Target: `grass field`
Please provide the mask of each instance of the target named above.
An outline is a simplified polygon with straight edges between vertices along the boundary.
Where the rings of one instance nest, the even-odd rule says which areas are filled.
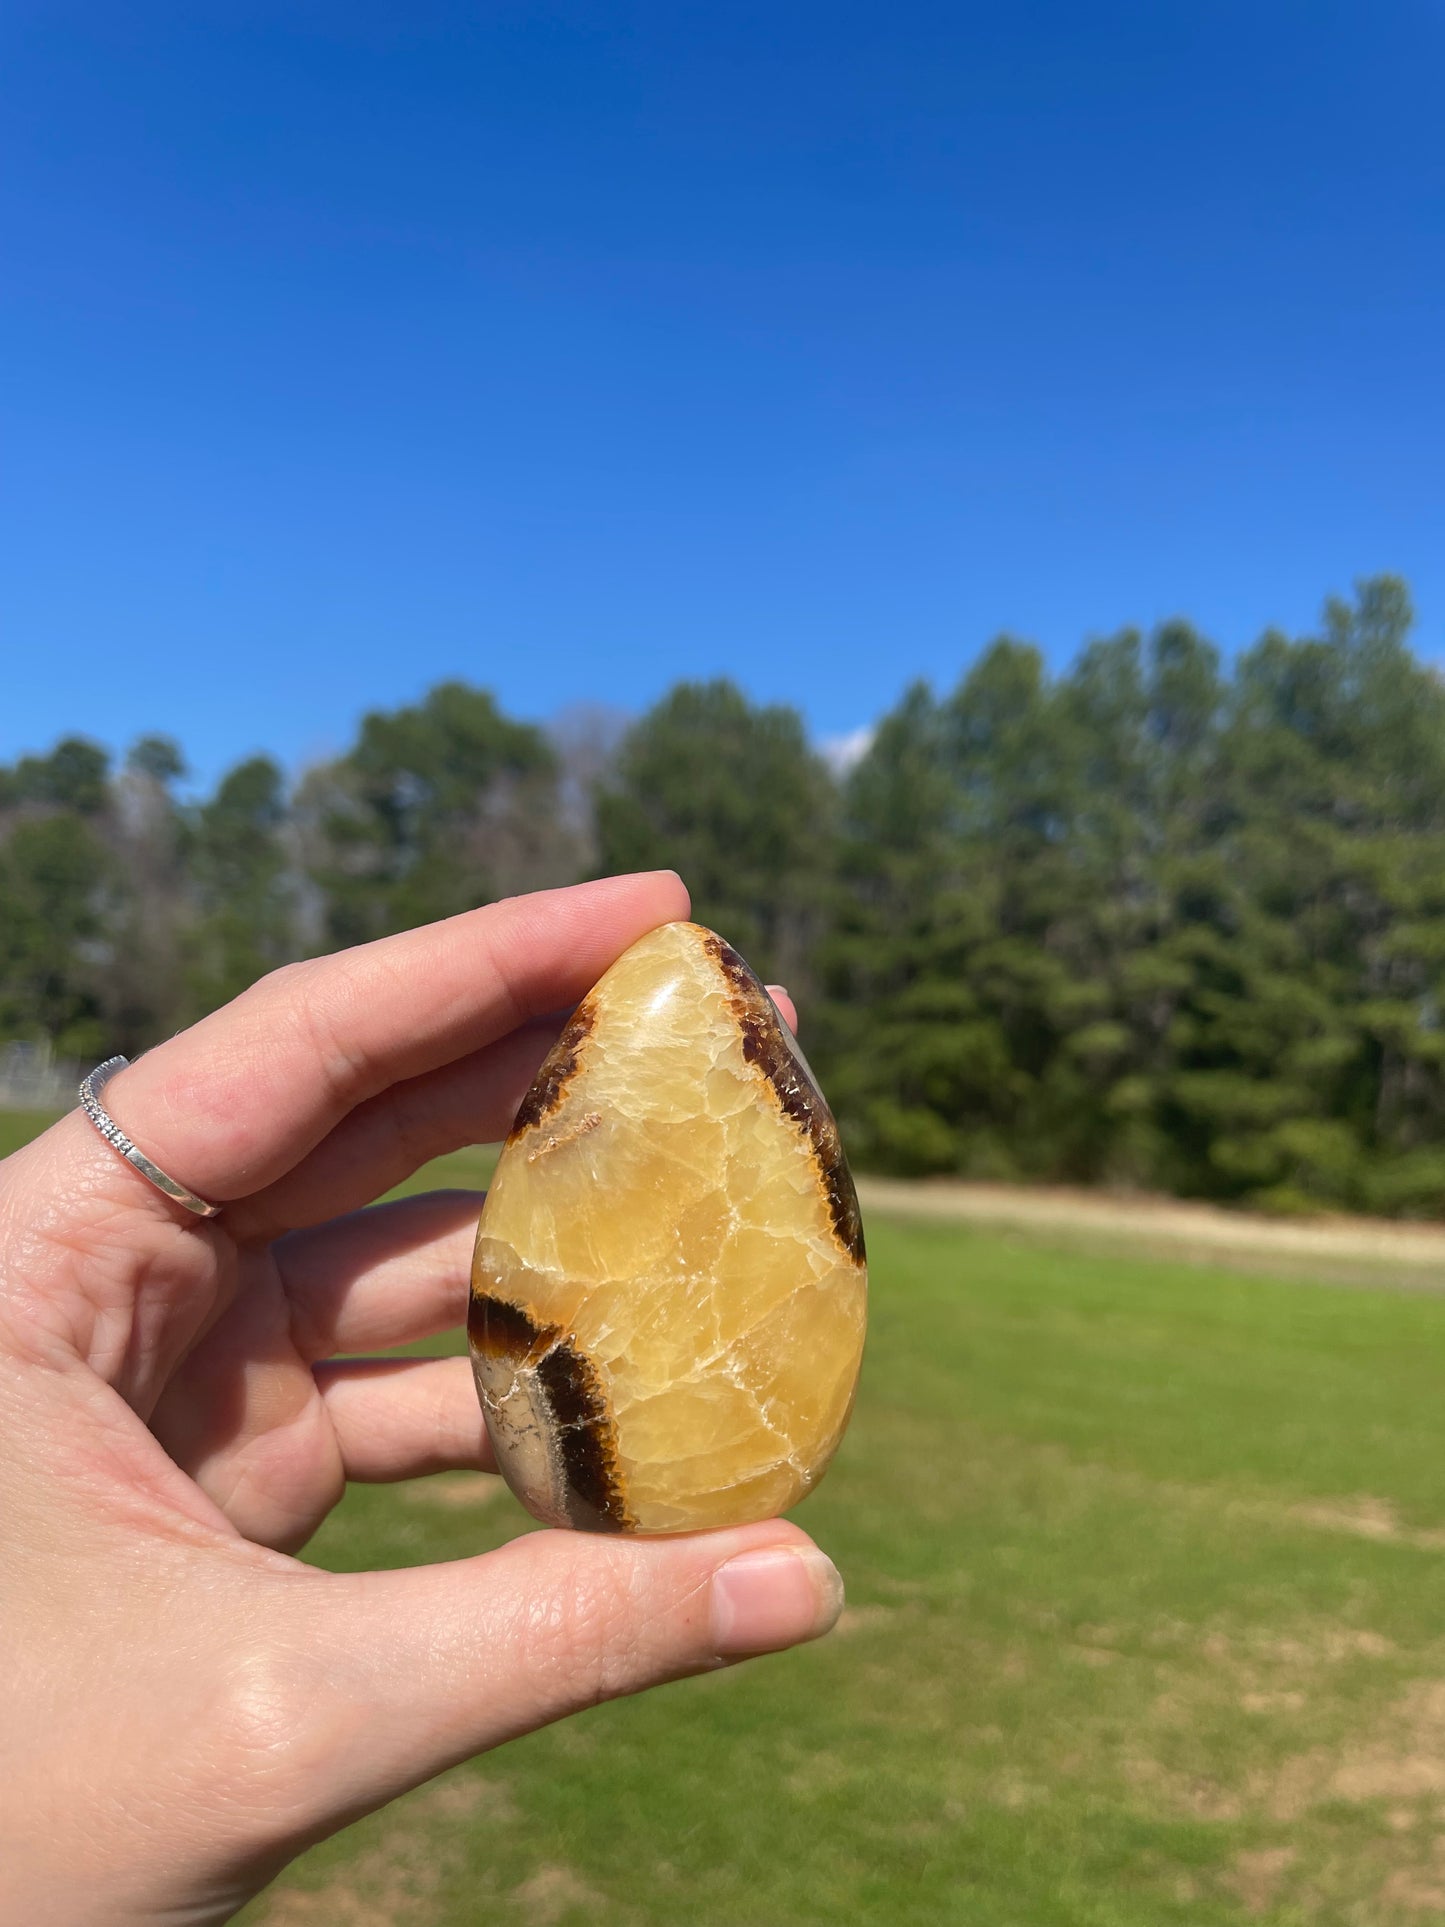
[[[49,1112],[11,1111],[0,1110],[0,1157],[6,1156],[27,1142],[54,1121],[54,1114]]]
[[[313,1852],[244,1917],[271,1927],[453,1927],[503,1917],[521,1927],[799,1927],[808,1922],[886,1927],[1211,1927],[1212,1923],[1385,1927],[1445,1916],[1445,1295],[1380,1284],[1366,1290],[1083,1249],[1024,1233],[878,1217],[871,1223],[873,1325],[857,1417],[833,1473],[799,1516],[845,1571],[851,1601],[837,1634],[816,1647],[607,1707],[464,1768]],[[496,1482],[460,1473],[402,1488],[353,1489],[309,1552],[340,1569],[466,1555],[527,1527]],[[438,1175],[464,1182],[481,1167],[464,1155]]]

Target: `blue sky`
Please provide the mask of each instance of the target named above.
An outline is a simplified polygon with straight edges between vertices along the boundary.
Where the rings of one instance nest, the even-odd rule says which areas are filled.
[[[0,24],[0,759],[77,729],[119,746],[147,728],[176,734],[204,780],[258,746],[294,765],[345,745],[358,716],[457,674],[489,686],[513,713],[540,718],[579,698],[642,708],[678,677],[732,674],[757,698],[797,703],[820,738],[866,724],[917,674],[948,685],[999,629],[1033,637],[1062,665],[1086,635],[1183,611],[1232,650],[1272,622],[1307,629],[1325,593],[1382,568],[1411,579],[1425,654],[1445,652],[1445,0],[886,4],[365,4],[224,0],[124,7],[16,0]]]

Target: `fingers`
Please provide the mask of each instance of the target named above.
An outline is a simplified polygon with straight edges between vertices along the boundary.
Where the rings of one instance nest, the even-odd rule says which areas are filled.
[[[471,1259],[482,1195],[463,1191],[443,1191],[383,1204],[279,1240],[272,1250],[291,1310],[291,1336],[296,1348],[309,1363],[344,1352],[374,1351],[420,1340],[460,1326],[465,1322]]]
[[[798,1017],[795,1004],[786,988],[780,985],[766,985],[769,995],[778,1009],[789,1029],[796,1035],[798,1027]]]
[[[516,1111],[560,1028],[561,1017],[527,1024],[492,1046],[418,1078],[406,1080],[356,1107],[315,1147],[277,1181],[232,1207],[227,1214],[228,1229],[242,1241],[266,1241],[289,1229],[318,1223],[368,1204],[434,1158],[465,1147],[502,1140],[510,1130]]]
[[[843,1589],[834,1567],[795,1526],[774,1521],[702,1535],[641,1541],[539,1530],[479,1558],[437,1567],[319,1578],[314,1620],[308,1634],[324,1684],[314,1715],[326,1727],[333,1701],[350,1729],[364,1706],[367,1744],[332,1760],[331,1790],[338,1815],[365,1810],[461,1759],[596,1702],[817,1637],[836,1623]]]
[[[317,1367],[315,1376],[337,1440],[347,1480],[373,1483],[392,1482],[457,1468],[496,1471],[468,1359],[456,1358],[404,1360],[344,1360]]]
[[[574,1004],[625,948],[657,924],[687,915],[687,892],[670,871],[578,885],[510,900],[328,958],[288,967],[119,1074],[107,1089],[107,1109],[147,1155],[201,1195],[219,1201],[246,1196],[274,1183],[353,1109],[399,1081],[417,1078],[489,1046],[535,1016]],[[107,1152],[138,1200],[151,1186]]]
[[[355,1109],[285,1176],[228,1212],[229,1229],[242,1239],[267,1240],[281,1232],[356,1210],[406,1178],[430,1160],[466,1146],[497,1141],[507,1136],[518,1107],[560,1028],[564,1013],[526,1024],[491,1047],[426,1075],[399,1083]],[[786,1023],[796,1032],[797,1011],[786,989],[772,985],[769,989]]]

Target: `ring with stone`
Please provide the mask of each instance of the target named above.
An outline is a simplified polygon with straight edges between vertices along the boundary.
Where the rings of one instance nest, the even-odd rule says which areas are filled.
[[[204,1218],[214,1218],[223,1207],[204,1200],[162,1170],[140,1150],[100,1103],[100,1093],[111,1078],[129,1063],[125,1056],[114,1056],[98,1066],[85,1077],[79,1087],[79,1101],[86,1115],[104,1139],[156,1188],[191,1213]]]

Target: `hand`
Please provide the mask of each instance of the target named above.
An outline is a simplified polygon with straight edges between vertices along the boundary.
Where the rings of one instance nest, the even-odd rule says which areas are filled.
[[[452,1328],[462,1319],[477,1198],[453,1192],[358,1210],[436,1154],[503,1135],[556,1027],[544,1015],[573,1005],[629,942],[688,909],[681,883],[665,872],[519,898],[338,956],[288,967],[118,1075],[107,1088],[106,1108],[158,1165],[225,1209],[213,1222],[191,1218],[135,1173],[77,1111],[0,1167],[0,1618],[6,1680],[0,1726],[0,1918],[60,1926],[223,1921],[305,1846],[469,1755],[599,1700],[814,1636],[833,1623],[842,1597],[834,1570],[797,1529],[779,1522],[677,1539],[638,1542],[540,1530],[469,1561],[408,1571],[329,1575],[292,1559],[351,1479],[386,1480],[490,1462],[466,1360],[331,1361]]]

